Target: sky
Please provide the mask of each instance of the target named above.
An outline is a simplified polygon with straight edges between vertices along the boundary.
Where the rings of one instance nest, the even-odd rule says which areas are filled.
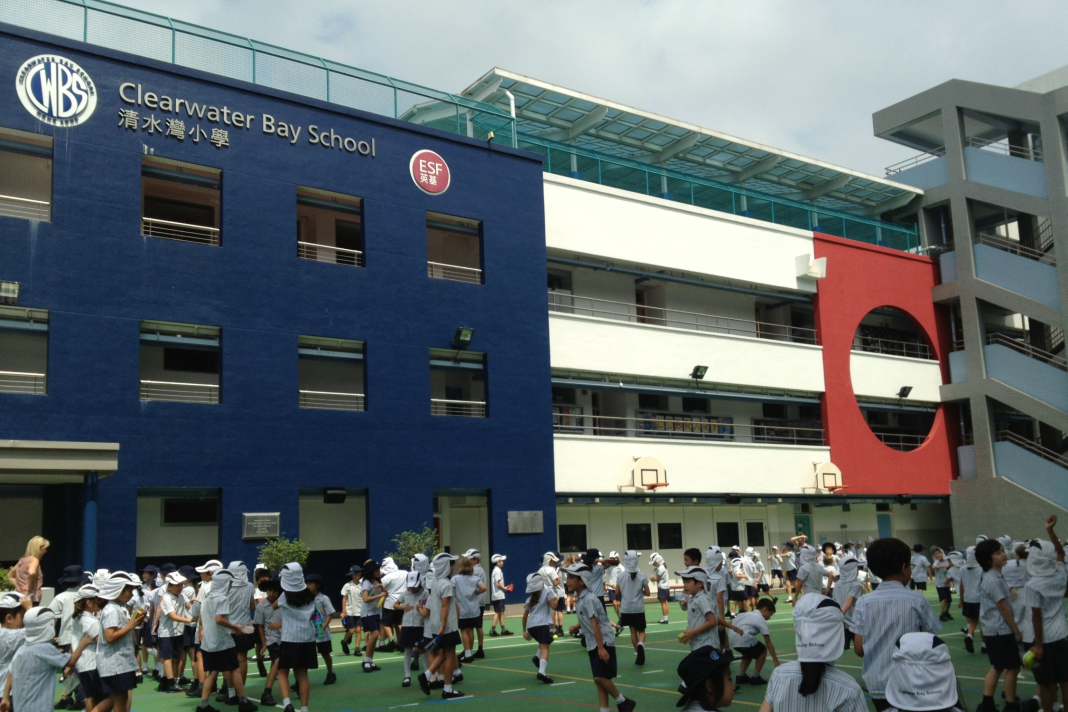
[[[915,151],[873,137],[871,114],[880,109],[953,78],[1010,86],[1068,64],[1068,3],[1051,1],[865,0],[754,0],[723,2],[716,0],[494,0],[301,0],[197,0],[181,3],[163,0],[125,0],[123,4],[267,42],[442,90],[459,92],[496,66],[572,89],[875,175]]]

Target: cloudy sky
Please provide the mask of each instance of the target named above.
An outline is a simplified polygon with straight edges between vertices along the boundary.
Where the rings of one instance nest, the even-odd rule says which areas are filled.
[[[871,112],[949,79],[958,78],[1010,86],[1068,64],[1068,2],[920,0],[725,1],[715,0],[494,0],[302,0],[198,0],[180,3],[164,0],[125,0],[124,4],[309,53],[439,89],[458,92],[494,66],[880,176],[885,166],[913,153],[872,136]]]

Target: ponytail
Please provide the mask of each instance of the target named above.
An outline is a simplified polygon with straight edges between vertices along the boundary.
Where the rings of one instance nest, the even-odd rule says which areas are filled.
[[[631,580],[635,580],[637,575],[637,572],[629,572],[629,573]]]
[[[802,679],[798,689],[801,696],[805,697],[817,692],[820,686],[825,669],[827,663],[819,662],[801,662],[800,664],[802,675]]]
[[[531,607],[538,605],[540,601],[541,595],[541,591],[537,591],[531,594],[530,603]]]
[[[84,613],[85,613],[87,601],[89,599],[79,599],[74,602],[74,611],[72,616],[72,620],[76,620]]]

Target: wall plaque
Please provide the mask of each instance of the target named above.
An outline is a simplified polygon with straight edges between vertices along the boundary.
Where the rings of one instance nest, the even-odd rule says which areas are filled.
[[[274,513],[243,513],[242,539],[246,541],[253,540],[262,540],[280,537],[280,513]]]
[[[509,534],[539,534],[544,533],[543,518],[543,511],[508,511],[507,515],[508,521],[508,528]]]

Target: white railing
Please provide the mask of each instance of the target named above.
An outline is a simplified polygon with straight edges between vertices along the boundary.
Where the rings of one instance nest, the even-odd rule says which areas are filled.
[[[548,307],[550,312],[554,312],[687,329],[713,333],[731,334],[799,343],[816,344],[816,331],[812,329],[699,313],[578,296],[550,291],[548,295]]]
[[[313,243],[298,241],[298,257],[302,259],[362,267],[363,259],[361,251]],[[320,250],[326,251],[320,256]]]
[[[872,430],[873,434],[884,444],[893,449],[901,451],[909,451],[914,450],[924,443],[928,435],[908,434],[877,431]]]
[[[145,400],[213,404],[219,403],[219,385],[145,380],[140,380],[140,399]]]
[[[299,390],[299,407],[303,409],[320,409],[354,411],[365,411],[365,394],[334,392],[326,392],[306,390]]]
[[[0,371],[0,392],[42,395],[46,395],[46,374],[42,373]]]
[[[12,217],[44,221],[50,221],[50,202],[35,200],[5,195],[0,195],[0,215]]]
[[[968,145],[978,148],[1008,155],[1034,161],[1042,161],[1042,153],[1039,149],[1009,145],[1006,139],[991,141],[969,136]]]
[[[217,246],[220,246],[220,230],[217,228],[151,218],[142,217],[142,236],[160,238]]]
[[[935,358],[927,344],[923,343],[910,342],[858,335],[854,339],[852,346],[852,351],[875,353],[922,359],[934,360]]]
[[[431,399],[431,414],[435,416],[448,416],[482,418],[486,418],[486,403],[479,401],[473,401],[438,399]]]
[[[784,423],[738,424],[731,422],[718,422],[713,418],[704,418],[700,416],[658,414],[654,416],[633,418],[627,417],[574,415],[562,420],[558,414],[554,414],[554,433],[616,437],[690,440],[719,441],[783,445],[824,446],[824,430],[819,428],[800,427]]]
[[[477,284],[482,284],[482,270],[478,269],[428,261],[428,277]]]
[[[1066,355],[1063,351],[1057,354],[1046,351],[1030,344],[998,332],[988,334],[987,343],[992,345],[997,344],[1014,350],[1029,357],[1064,371],[1068,371],[1068,363],[1066,363]]]
[[[936,158],[941,157],[945,155],[945,147],[936,148],[901,161],[885,168],[885,172],[887,176],[893,175]]]
[[[976,242],[1004,251],[1046,264],[1056,266],[1056,258],[1051,252],[1047,252],[1022,245],[1018,241],[1003,236],[986,233],[978,233]]]

